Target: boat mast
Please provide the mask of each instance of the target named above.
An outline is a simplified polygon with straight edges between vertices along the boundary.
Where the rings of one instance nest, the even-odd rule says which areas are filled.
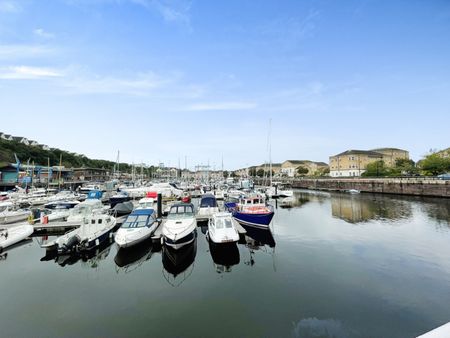
[[[269,166],[270,182],[270,186],[272,186],[272,166],[271,149],[271,119],[269,119]]]

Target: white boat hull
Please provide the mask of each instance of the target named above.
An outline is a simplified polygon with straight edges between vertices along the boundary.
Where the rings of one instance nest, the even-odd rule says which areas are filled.
[[[15,226],[4,230],[0,230],[0,252],[8,247],[17,243],[27,238],[33,233],[34,229],[31,225],[27,224],[23,224],[25,225]]]

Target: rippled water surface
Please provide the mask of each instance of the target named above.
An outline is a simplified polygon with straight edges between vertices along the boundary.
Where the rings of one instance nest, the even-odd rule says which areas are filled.
[[[309,191],[296,191],[294,202],[278,202],[271,232],[249,231],[237,245],[222,249],[209,246],[204,234],[206,229],[199,227],[197,240],[194,245],[176,253],[168,252],[148,243],[128,252],[118,251],[115,245],[104,246],[88,257],[45,257],[45,250],[39,247],[39,237],[0,255],[0,316],[1,336],[59,337],[64,336],[115,337],[138,336],[197,337],[208,336],[231,337],[414,337],[450,320],[450,201],[445,199],[428,199],[396,196],[333,194]]]

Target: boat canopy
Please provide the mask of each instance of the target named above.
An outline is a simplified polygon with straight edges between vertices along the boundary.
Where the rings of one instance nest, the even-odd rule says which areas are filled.
[[[170,210],[169,215],[186,214],[186,213],[189,214],[189,213],[193,214],[194,210],[194,208],[193,204],[189,203],[180,203],[172,206]]]
[[[156,219],[154,216],[154,210],[152,209],[137,209],[130,214],[122,225],[121,228],[138,228],[145,227],[145,226],[149,227],[154,223]]]
[[[217,203],[216,199],[213,195],[209,194],[206,194],[208,195],[204,195],[201,199],[200,206],[200,208],[213,207],[217,207]]]
[[[90,190],[88,194],[87,199],[101,199],[103,194],[103,192],[99,190]]]

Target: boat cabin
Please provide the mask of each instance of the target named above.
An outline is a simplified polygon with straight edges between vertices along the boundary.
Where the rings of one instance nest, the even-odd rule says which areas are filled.
[[[174,204],[170,209],[168,216],[168,218],[175,218],[180,217],[184,215],[189,216],[194,216],[194,207],[192,203],[177,203],[179,204]]]
[[[154,209],[137,209],[130,214],[122,225],[121,228],[129,229],[146,227],[150,227],[157,221],[156,214]]]

